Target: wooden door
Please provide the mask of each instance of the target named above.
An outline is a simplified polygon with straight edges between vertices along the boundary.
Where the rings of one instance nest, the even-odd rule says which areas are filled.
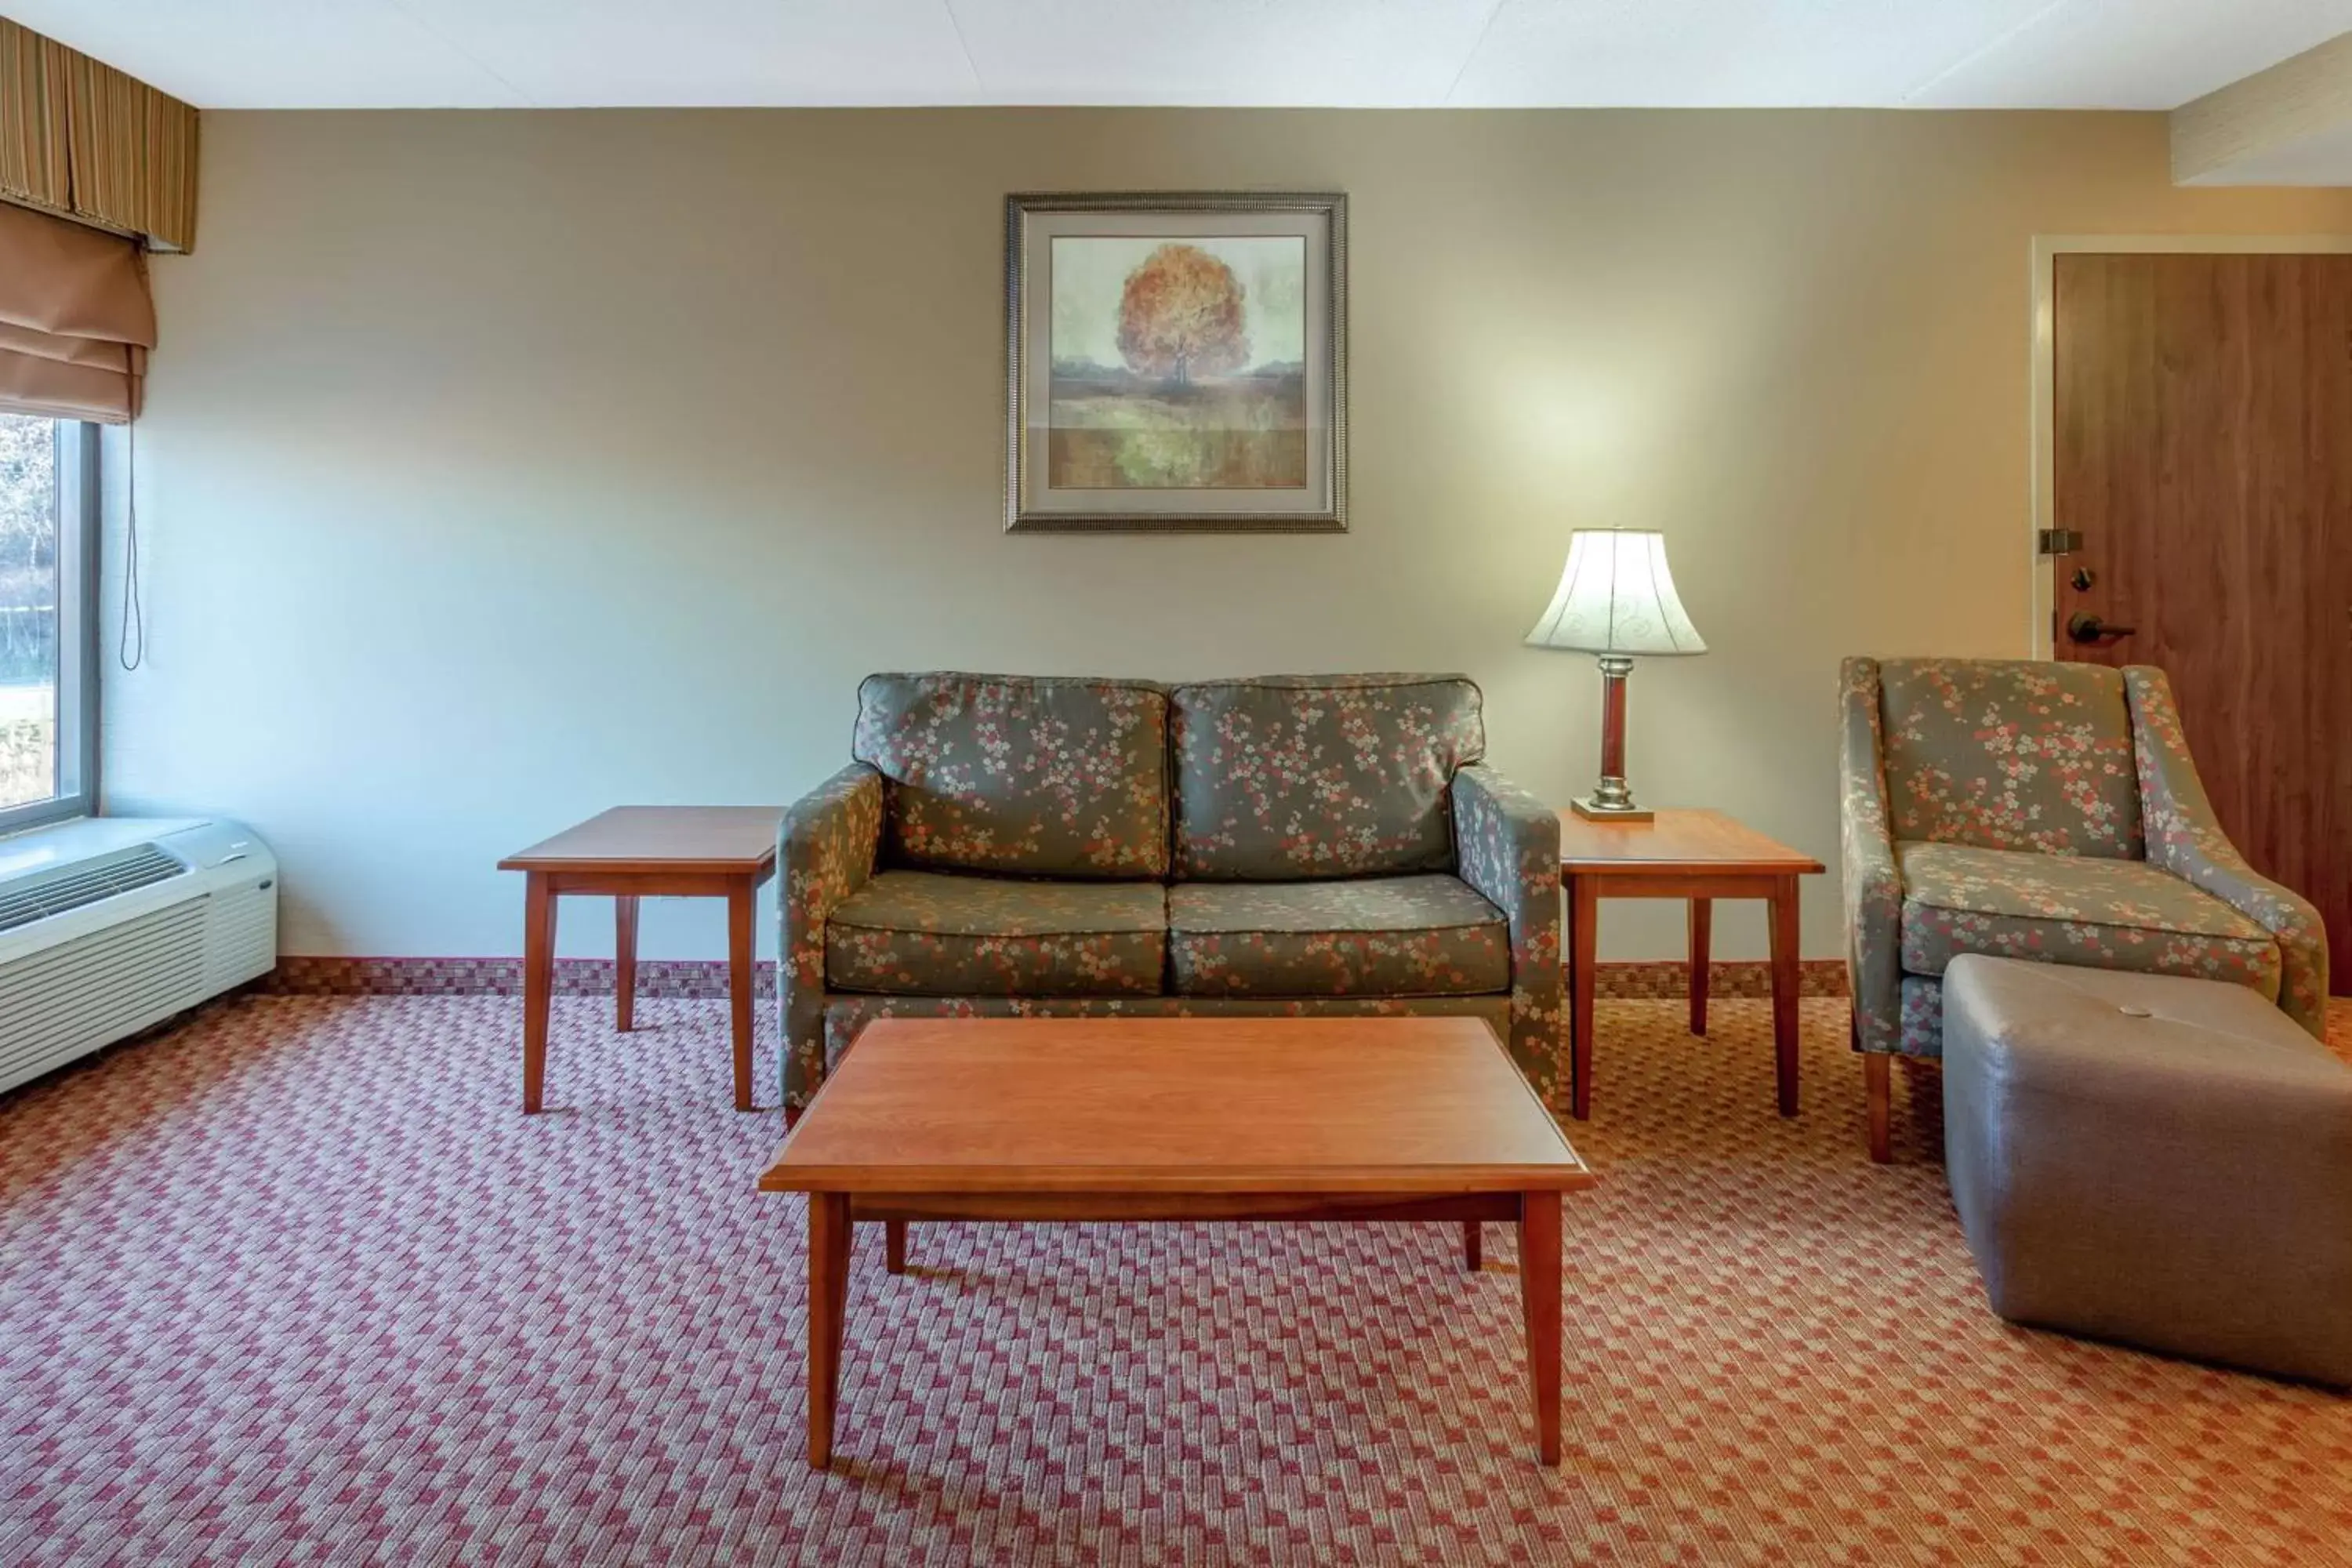
[[[2054,258],[2054,525],[2082,534],[2080,551],[2058,558],[2053,645],[2060,658],[2164,667],[2178,696],[2191,750],[2224,827],[2257,869],[2313,899],[2329,926],[2333,989],[2352,991],[2352,255],[2061,254]],[[2095,617],[2106,633],[2088,642],[2081,616]]]

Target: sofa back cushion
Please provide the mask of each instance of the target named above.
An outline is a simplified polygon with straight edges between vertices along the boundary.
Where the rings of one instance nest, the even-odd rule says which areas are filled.
[[[1168,872],[1169,797],[1166,773],[1170,705],[1164,688],[1140,681],[925,673],[873,675],[862,682],[853,753],[886,777],[884,856],[889,863],[911,868],[1044,876],[1159,879]]]
[[[1480,691],[1460,675],[1289,676],[1179,685],[1171,689],[1175,795],[1174,868],[1180,879],[1274,880],[1450,870],[1455,866],[1448,789],[1455,770],[1484,756]]]
[[[2027,660],[1888,659],[1880,662],[1885,772],[1893,838],[2068,855],[2139,859],[2144,852],[2141,811],[2126,700],[2121,672],[2103,666]]]

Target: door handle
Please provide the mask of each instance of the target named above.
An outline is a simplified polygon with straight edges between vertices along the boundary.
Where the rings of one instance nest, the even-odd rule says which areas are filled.
[[[2135,626],[2105,623],[2097,615],[2085,612],[2076,612],[2065,622],[2065,630],[2070,641],[2077,645],[2105,647],[2134,634]]]

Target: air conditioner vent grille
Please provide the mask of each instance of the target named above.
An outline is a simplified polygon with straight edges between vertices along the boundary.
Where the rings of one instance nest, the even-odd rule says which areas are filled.
[[[0,890],[0,932],[185,874],[186,867],[153,844],[144,844],[110,857],[75,867],[65,874]]]

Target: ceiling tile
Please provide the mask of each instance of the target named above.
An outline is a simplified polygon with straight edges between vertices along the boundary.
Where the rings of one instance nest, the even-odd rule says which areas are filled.
[[[2352,29],[2352,0],[2063,0],[2036,19],[1946,76],[1915,91],[1909,105],[1922,108],[2013,108],[2049,107],[2169,110]]]
[[[1506,0],[1451,100],[1457,106],[1895,106],[1905,92],[2008,33],[2048,5],[2052,0]]]
[[[950,0],[988,96],[992,101],[1204,105],[1423,106],[1440,103],[1495,8],[1491,0]]]
[[[9,18],[203,108],[500,107],[522,104],[523,96],[383,0],[5,0]]]
[[[397,0],[399,5],[543,106],[871,104],[947,103],[975,100],[979,87],[942,0]]]
[[[2168,109],[2352,28],[2352,0],[1,0],[10,16],[205,107],[488,107],[507,105],[1042,103],[1243,105],[2126,107]]]

